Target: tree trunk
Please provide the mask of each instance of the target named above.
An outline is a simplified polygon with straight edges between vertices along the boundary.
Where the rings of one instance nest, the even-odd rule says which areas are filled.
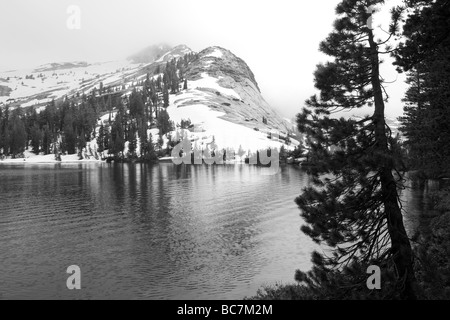
[[[391,243],[391,251],[398,274],[399,279],[404,283],[401,289],[401,297],[405,299],[416,299],[415,290],[415,279],[413,267],[413,256],[411,247],[403,222],[402,213],[398,201],[398,196],[397,185],[393,175],[394,165],[389,148],[385,125],[384,102],[381,84],[379,76],[379,66],[378,47],[374,40],[373,32],[369,30],[369,39],[372,69],[371,80],[374,93],[375,110],[373,115],[373,119],[375,127],[375,156],[379,160],[380,166],[379,170],[380,174],[382,192],[384,200],[385,216],[387,220],[388,227]]]

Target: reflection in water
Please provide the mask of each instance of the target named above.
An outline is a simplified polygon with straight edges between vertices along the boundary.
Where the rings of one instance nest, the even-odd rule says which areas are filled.
[[[149,165],[60,164],[32,166],[16,165],[0,166],[0,238],[2,269],[0,280],[0,298],[44,298],[205,299],[237,299],[254,294],[262,284],[272,284],[277,281],[292,282],[295,269],[308,269],[310,265],[310,253],[314,247],[311,241],[298,230],[302,223],[294,199],[309,180],[302,171],[292,167],[281,168],[279,174],[271,176],[263,175],[265,168],[238,165],[224,166],[175,166],[171,164]],[[73,264],[79,265],[82,273],[82,291],[74,292],[66,289],[66,268]]]
[[[416,179],[408,179],[405,184],[405,187],[401,194],[404,216],[404,224],[409,237],[412,238],[416,235],[419,229],[422,229],[428,225],[430,219],[434,217],[432,206],[430,202],[430,196],[439,190],[439,182],[431,180],[423,181]]]

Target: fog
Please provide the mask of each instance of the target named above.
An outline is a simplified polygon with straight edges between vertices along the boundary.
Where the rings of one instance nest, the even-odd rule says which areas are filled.
[[[292,118],[301,108],[305,100],[315,92],[312,75],[318,62],[325,62],[327,58],[318,51],[319,44],[332,29],[332,24],[335,19],[334,9],[339,0],[316,1],[303,3],[298,0],[230,0],[224,1],[210,0],[28,0],[1,1],[0,8],[0,28],[1,32],[0,69],[15,69],[33,67],[49,62],[80,61],[96,62],[122,59],[152,44],[165,43],[172,45],[184,44],[197,52],[209,46],[218,45],[230,50],[239,57],[245,60],[254,73],[264,97],[283,117]],[[400,101],[404,91],[404,83],[387,62],[383,70],[386,80],[398,80],[387,88],[391,98],[387,108],[387,116],[396,117],[401,114],[402,107]],[[70,29],[67,23],[73,13],[66,10],[73,4],[80,9],[80,29]],[[374,25],[382,24],[386,27],[390,17],[383,12],[375,21]],[[389,6],[398,1],[387,1]]]

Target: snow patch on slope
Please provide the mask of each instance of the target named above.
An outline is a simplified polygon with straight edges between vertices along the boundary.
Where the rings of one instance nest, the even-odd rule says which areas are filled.
[[[222,94],[227,96],[231,96],[237,99],[240,99],[240,96],[232,89],[225,88],[219,85],[218,82],[221,78],[222,77],[216,78],[210,76],[206,73],[202,73],[201,75],[201,79],[193,81],[189,81],[188,88],[195,88],[193,89],[206,88],[213,89]]]
[[[222,51],[217,48],[214,51],[208,54],[204,55],[204,57],[212,57],[219,58],[219,59],[223,57],[223,55]]]
[[[254,152],[270,148],[280,149],[284,142],[272,139],[268,139],[267,132],[257,131],[248,127],[231,122],[222,118],[226,113],[213,110],[208,106],[211,102],[205,92],[198,90],[198,88],[211,88],[225,94],[239,98],[235,91],[221,87],[217,84],[217,79],[202,74],[203,78],[200,80],[188,82],[188,90],[176,95],[170,95],[170,104],[167,110],[172,121],[179,123],[183,120],[190,119],[196,129],[192,132],[185,130],[178,131],[178,135],[187,135],[187,138],[193,141],[193,145],[202,149],[214,140],[219,149],[230,148],[236,151],[241,150]],[[192,103],[186,106],[182,103],[195,99],[196,103]]]

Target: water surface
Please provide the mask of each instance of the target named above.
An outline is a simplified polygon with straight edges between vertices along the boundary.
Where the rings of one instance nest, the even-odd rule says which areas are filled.
[[[156,165],[134,164],[115,165],[105,164],[0,165],[0,298],[43,299],[238,299],[253,295],[262,284],[291,283],[296,269],[307,270],[310,266],[310,253],[314,247],[311,240],[299,231],[302,221],[294,200],[308,182],[308,176],[299,169],[290,166],[281,168],[278,175],[263,175],[265,169],[246,165],[214,166],[177,166],[169,163]],[[70,264],[81,267],[81,291],[70,291],[66,288],[67,268]]]

